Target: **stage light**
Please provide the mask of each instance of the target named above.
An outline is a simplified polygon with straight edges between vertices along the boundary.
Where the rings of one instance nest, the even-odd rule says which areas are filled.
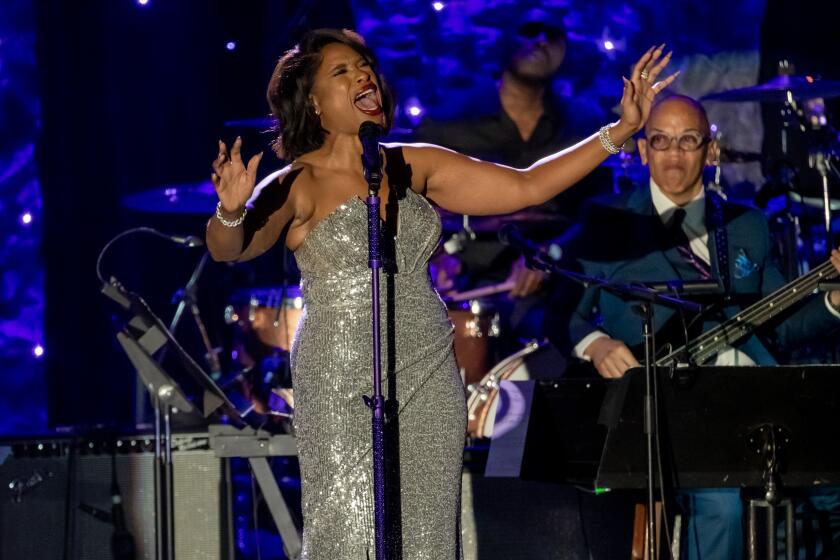
[[[137,0],[137,4],[141,6],[145,6],[149,4],[149,0]]]
[[[34,347],[32,351],[34,356],[37,358],[41,358],[43,355],[45,351],[43,347],[39,344]]]
[[[437,1],[432,3],[433,10],[440,11],[445,7],[445,4],[441,2]]]
[[[229,51],[231,51],[235,50],[236,46],[236,43],[233,41],[228,41],[226,44],[226,49]]]
[[[420,122],[425,112],[425,109],[416,96],[412,96],[407,99],[403,108],[404,113],[415,127]]]
[[[608,27],[604,27],[599,37],[593,39],[598,50],[612,60],[614,60],[618,53],[625,51],[626,47],[626,38],[622,37],[618,37],[613,34]]]
[[[33,218],[31,213],[28,211],[21,215],[20,220],[22,224],[27,225],[31,224]]]
[[[714,123],[713,122],[710,126],[711,133],[714,135],[718,130],[718,126]]]

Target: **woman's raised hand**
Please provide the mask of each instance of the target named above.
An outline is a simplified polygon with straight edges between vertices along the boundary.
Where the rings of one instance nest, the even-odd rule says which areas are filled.
[[[238,136],[233,144],[229,155],[227,147],[224,142],[219,141],[219,153],[212,165],[214,173],[210,176],[224,211],[231,214],[239,212],[244,208],[246,203],[253,193],[256,181],[256,171],[263,154],[257,154],[250,159],[246,168],[241,157],[241,149],[242,141]]]
[[[624,77],[624,88],[621,102],[622,114],[620,120],[629,127],[636,131],[644,127],[650,112],[651,107],[656,95],[672,83],[679,73],[679,71],[660,81],[656,79],[671,60],[671,51],[663,56],[664,44],[657,47],[651,47],[638,61],[634,66],[629,80]]]

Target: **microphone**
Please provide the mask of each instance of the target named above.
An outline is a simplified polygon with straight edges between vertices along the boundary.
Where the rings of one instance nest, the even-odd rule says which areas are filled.
[[[369,185],[379,185],[382,179],[381,162],[378,139],[384,132],[381,126],[371,121],[365,121],[360,126],[358,134],[362,145],[363,152],[361,157],[366,179]]]
[[[561,246],[555,243],[551,243],[546,247],[539,245],[530,239],[524,236],[516,225],[508,223],[502,226],[499,231],[498,236],[499,240],[502,244],[514,247],[535,256],[547,257],[554,261],[559,261],[563,255],[563,250]]]
[[[642,285],[656,292],[663,293],[673,293],[682,296],[691,296],[720,295],[724,294],[723,288],[721,284],[718,280],[669,280],[671,281],[653,282],[644,282]]]
[[[150,234],[170,241],[187,248],[199,247],[204,245],[204,241],[198,237],[189,235],[185,236],[169,235],[150,227],[142,226],[128,229],[121,232],[109,240],[100,251],[96,263],[96,272],[101,284],[107,284],[101,272],[101,263],[106,253],[115,242],[124,237],[138,233]]]

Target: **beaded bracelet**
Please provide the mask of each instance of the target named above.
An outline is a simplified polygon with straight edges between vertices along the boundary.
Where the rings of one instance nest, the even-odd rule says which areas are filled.
[[[240,226],[244,221],[247,214],[247,208],[245,208],[240,216],[233,220],[227,220],[221,213],[221,208],[222,204],[220,200],[217,205],[215,215],[217,219],[222,225],[226,227],[233,228]]]
[[[603,147],[608,153],[612,154],[616,154],[620,153],[622,147],[616,146],[612,141],[609,135],[609,131],[612,125],[606,125],[601,127],[599,131],[599,139]]]

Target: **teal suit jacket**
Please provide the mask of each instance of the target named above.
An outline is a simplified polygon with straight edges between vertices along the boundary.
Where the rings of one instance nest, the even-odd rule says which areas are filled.
[[[586,211],[584,220],[570,246],[583,273],[613,282],[655,282],[698,279],[699,274],[679,256],[676,247],[668,244],[666,230],[655,210],[648,184],[618,195],[595,200]],[[718,307],[718,311],[704,321],[704,331],[741,311],[744,307],[783,286],[785,281],[772,255],[768,222],[760,210],[721,200],[727,237],[731,303]],[[735,345],[760,365],[772,365],[776,362],[770,349],[775,343],[772,338],[789,348],[840,326],[840,320],[829,312],[821,295],[808,297],[758,332],[764,336],[751,335]],[[585,290],[570,320],[569,333],[573,345],[598,328],[632,347],[642,344],[642,319],[631,309],[634,304],[610,293],[590,287]],[[720,278],[713,223],[711,193],[706,194],[706,222],[713,277]],[[654,309],[655,330],[659,331],[674,315],[674,309],[657,305]]]

